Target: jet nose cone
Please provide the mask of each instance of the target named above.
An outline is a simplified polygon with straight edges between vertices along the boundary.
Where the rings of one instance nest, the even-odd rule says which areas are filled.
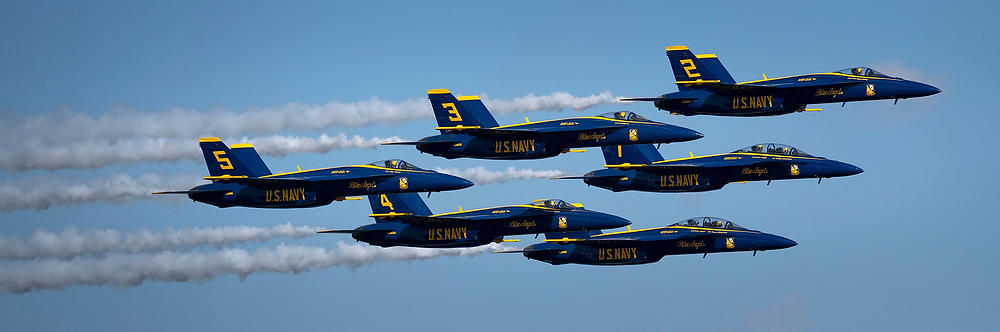
[[[851,164],[841,162],[837,162],[831,166],[827,169],[828,175],[819,177],[832,177],[849,176],[859,174],[863,172],[861,168]]]
[[[918,97],[927,96],[933,95],[941,92],[941,90],[933,86],[927,84],[914,82],[915,87],[913,88],[914,92],[913,91],[914,96]]]
[[[787,238],[775,235],[770,240],[771,243],[769,247],[772,247],[769,249],[783,249],[792,247],[797,245],[797,242]]]
[[[793,247],[797,245],[797,242],[793,240],[786,238],[782,237],[780,241],[779,242],[779,249],[781,249]]]
[[[632,224],[631,221],[621,217],[610,215],[609,214],[610,217],[608,222],[607,223],[609,227],[607,228],[613,228],[624,227],[629,225]]]
[[[438,186],[441,187],[441,190],[455,190],[462,189],[470,187],[474,185],[474,183],[466,179],[457,176],[449,175],[444,174],[444,178],[438,181],[435,181]]]
[[[702,138],[705,136],[701,133],[692,129],[682,128],[683,130],[681,134],[679,135],[681,138],[680,142],[686,141],[690,141]]]
[[[455,183],[456,181],[456,186],[460,189],[468,188],[469,187],[474,186],[474,183],[471,181],[463,178],[457,177],[456,176]]]

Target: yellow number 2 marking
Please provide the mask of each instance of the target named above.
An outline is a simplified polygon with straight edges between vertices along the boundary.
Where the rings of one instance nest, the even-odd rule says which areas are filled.
[[[213,154],[215,158],[220,164],[220,168],[224,170],[232,170],[233,168],[232,164],[228,158],[222,156],[226,155],[225,154],[225,151],[214,151]]]
[[[392,203],[385,194],[381,194],[380,197],[380,202],[382,206],[387,207],[391,210],[389,211],[394,211],[394,208]]]
[[[448,111],[449,115],[449,120],[455,122],[462,121],[462,119],[456,108],[455,104],[453,103],[443,103],[442,106],[444,108]]]
[[[696,70],[697,69],[693,62],[693,60],[689,59],[683,59],[679,61],[680,64],[685,65],[683,68],[689,78],[693,78],[700,77],[700,73],[692,73],[692,70]]]

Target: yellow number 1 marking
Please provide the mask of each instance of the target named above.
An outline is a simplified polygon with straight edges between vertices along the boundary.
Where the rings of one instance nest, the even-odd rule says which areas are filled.
[[[455,122],[462,121],[462,119],[456,108],[455,104],[453,103],[443,103],[442,106],[444,108],[448,111],[449,115],[449,120]]]
[[[392,203],[385,194],[381,194],[380,197],[380,202],[382,206],[387,207],[391,210],[389,211],[394,211],[394,208]]]
[[[220,164],[220,168],[226,170],[232,170],[233,168],[232,163],[231,165],[230,159],[223,157],[225,155],[225,151],[214,151],[213,154],[215,158]]]
[[[683,59],[679,61],[680,64],[685,65],[683,68],[689,78],[693,78],[700,77],[700,73],[692,73],[692,70],[696,70],[697,69],[692,60],[690,59]]]

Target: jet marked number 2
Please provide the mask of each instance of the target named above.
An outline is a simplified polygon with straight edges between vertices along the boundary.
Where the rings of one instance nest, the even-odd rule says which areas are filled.
[[[697,69],[693,62],[693,60],[689,59],[683,59],[678,62],[683,65],[684,65],[683,69],[684,69],[686,73],[689,78],[693,78],[700,77],[700,73],[692,73],[692,70],[696,70]]]

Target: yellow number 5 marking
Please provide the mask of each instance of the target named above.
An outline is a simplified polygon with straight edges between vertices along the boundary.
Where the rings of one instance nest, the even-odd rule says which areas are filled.
[[[692,73],[692,70],[696,70],[697,69],[692,60],[690,59],[683,59],[679,61],[680,64],[685,65],[683,68],[689,78],[693,78],[700,77],[700,73]]]
[[[455,104],[453,103],[443,103],[442,106],[444,108],[448,111],[449,115],[449,120],[455,122],[462,121],[462,119],[456,108]]]
[[[232,163],[231,165],[230,159],[223,157],[225,155],[225,151],[214,151],[213,154],[215,158],[220,164],[220,168],[226,170],[232,170],[233,168]]]
[[[391,210],[389,211],[394,211],[394,209],[393,205],[390,200],[389,200],[385,194],[381,194],[380,197],[380,202],[382,206],[387,207]]]

